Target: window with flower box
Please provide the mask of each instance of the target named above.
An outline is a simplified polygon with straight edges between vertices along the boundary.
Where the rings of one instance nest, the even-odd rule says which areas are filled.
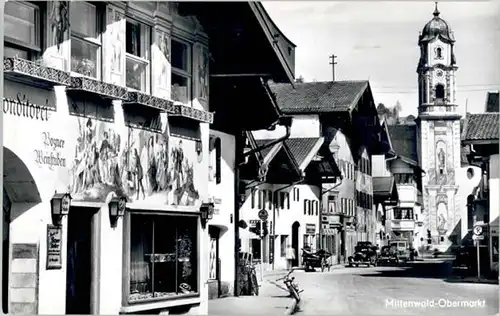
[[[146,93],[149,93],[150,89],[150,58],[151,36],[151,32],[150,27],[133,19],[127,18],[126,23],[126,86],[129,88]]]
[[[10,1],[5,2],[4,13],[4,57],[17,57],[29,60],[34,60],[41,54],[41,22],[40,7],[34,4],[27,2],[17,2]]]
[[[97,6],[86,2],[70,2],[71,51],[71,71],[81,75],[93,78],[100,79],[101,73],[101,16]]]
[[[191,103],[192,89],[192,46],[190,43],[177,39],[171,39],[171,63],[172,67],[171,74],[171,96],[173,100],[187,105]]]
[[[133,213],[130,216],[130,278],[128,302],[132,303],[140,301],[173,297],[198,293],[198,230],[197,217],[193,216],[150,215]]]

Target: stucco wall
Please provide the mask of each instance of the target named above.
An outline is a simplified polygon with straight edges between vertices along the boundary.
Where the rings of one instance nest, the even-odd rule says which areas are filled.
[[[293,115],[293,120],[291,128],[291,138],[321,137],[321,125],[319,119],[319,115],[307,114],[309,115]],[[277,126],[275,130],[271,131],[263,130],[253,132],[254,137],[257,139],[268,139],[277,138],[285,134],[286,129],[281,126]]]
[[[234,188],[235,147],[235,136],[217,131],[211,129],[210,136],[219,137],[221,141],[221,182],[217,185],[215,177],[215,168],[211,171],[213,175],[209,175],[208,190],[209,196],[215,203],[215,213],[212,220],[208,224],[215,225],[223,231],[219,238],[219,257],[221,261],[221,281],[228,282],[230,287],[229,293],[234,292],[230,289],[234,286],[234,251],[233,253],[235,239],[234,238]],[[215,150],[209,153],[209,158],[212,162],[212,166],[215,166]]]

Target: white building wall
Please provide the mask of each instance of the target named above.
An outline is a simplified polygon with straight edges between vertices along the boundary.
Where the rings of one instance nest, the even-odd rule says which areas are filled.
[[[210,136],[219,137],[221,141],[221,181],[218,185],[215,178],[216,166],[215,161],[216,157],[215,153],[215,149],[209,153],[209,166],[208,185],[209,198],[215,202],[215,213],[208,225],[214,225],[222,230],[219,240],[219,258],[221,261],[221,282],[229,282],[229,293],[233,293],[232,289],[234,285],[234,244],[235,240],[234,231],[234,192],[235,145],[235,136],[214,130],[210,130]]]
[[[319,118],[319,115],[310,114],[306,115],[294,115],[291,128],[291,138],[298,138],[317,137],[321,137],[321,126]],[[276,126],[276,129],[272,131],[262,130],[253,132],[254,137],[257,139],[270,139],[277,138],[285,134],[286,130],[285,127],[280,126]]]
[[[274,219],[275,234],[276,236],[274,246],[274,269],[282,269],[286,268],[286,257],[282,255],[281,242],[283,237],[283,246],[292,245],[292,225],[297,221],[300,225],[298,235],[298,246],[295,250],[300,262],[301,249],[304,245],[304,239],[307,224],[315,226],[314,238],[310,238],[309,242],[314,250],[316,247],[316,235],[319,234],[319,198],[320,190],[317,186],[302,185],[298,185],[278,191],[288,193],[290,201],[290,209],[284,202],[284,208],[281,208],[278,202],[276,208],[269,204],[268,199],[262,200],[260,209],[258,200],[263,191],[277,191],[286,186],[286,184],[280,185],[261,184],[252,193],[248,191],[246,200],[240,210],[240,219],[243,219],[250,226],[250,222],[259,220],[258,213],[261,209],[265,209],[269,215],[268,220],[269,226]],[[243,234],[240,234],[241,242],[241,247],[243,252],[251,252],[251,238],[258,238],[255,234],[249,233],[247,228]],[[310,215],[304,209],[305,199],[313,202],[312,214]],[[298,198],[294,199],[294,188],[298,194]],[[252,194],[254,199],[254,206],[252,209]],[[267,236],[263,241],[269,243]],[[266,269],[271,268],[267,264]],[[268,252],[270,247],[266,247]],[[270,226],[269,231],[273,229]]]

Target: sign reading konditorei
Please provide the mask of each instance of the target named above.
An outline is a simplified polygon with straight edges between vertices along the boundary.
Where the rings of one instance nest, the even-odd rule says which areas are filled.
[[[30,102],[26,95],[23,95],[18,91],[16,98],[17,99],[3,98],[3,113],[6,114],[15,115],[20,117],[24,117],[32,119],[44,121],[48,121],[49,117],[49,111],[48,98],[46,101],[46,106],[34,104]]]
[[[51,168],[55,166],[58,167],[66,167],[66,159],[63,155],[59,150],[64,149],[65,144],[65,140],[58,138],[52,137],[49,132],[42,132],[42,142],[44,146],[44,149],[34,149],[35,157],[35,162],[42,165],[47,165]]]
[[[61,252],[62,248],[62,226],[56,226],[49,224],[47,226],[47,257],[46,268],[47,270],[54,269],[62,269],[62,256]]]

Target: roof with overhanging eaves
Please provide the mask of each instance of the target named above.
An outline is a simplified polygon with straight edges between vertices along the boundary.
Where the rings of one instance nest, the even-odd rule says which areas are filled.
[[[284,84],[269,83],[269,87],[274,94],[278,105],[282,112],[286,114],[315,113],[343,112],[352,110],[369,87],[369,82],[365,80],[361,81],[336,81],[295,83],[295,87]]]

